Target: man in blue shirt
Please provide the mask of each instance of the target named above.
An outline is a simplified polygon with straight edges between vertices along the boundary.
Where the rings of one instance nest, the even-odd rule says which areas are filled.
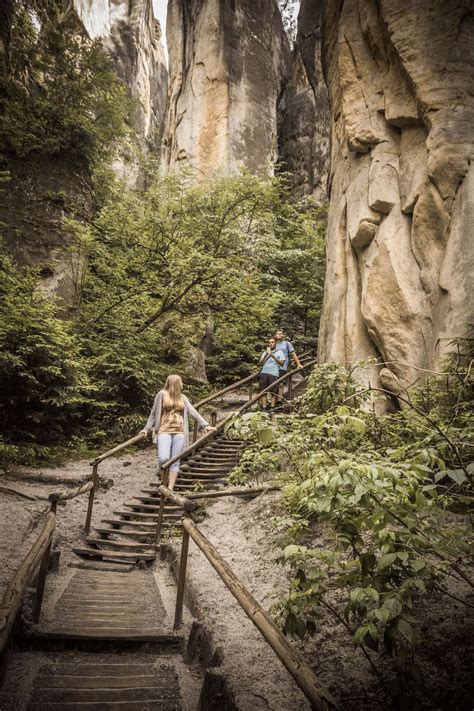
[[[261,369],[259,381],[260,390],[267,388],[279,378],[279,369],[284,363],[284,353],[280,350],[276,349],[276,341],[273,337],[268,340],[268,344],[266,349],[262,354],[259,362],[263,364]],[[267,393],[261,398],[261,405],[263,409],[274,408],[276,404],[276,400],[278,389],[277,385],[269,391],[271,398],[270,407],[268,404]]]
[[[282,352],[284,356],[284,361],[283,365],[279,366],[279,377],[281,377],[288,372],[290,357],[290,355],[297,368],[301,367],[301,364],[293,346],[292,343],[285,339],[284,333],[282,329],[280,329],[275,332],[276,348]],[[283,393],[284,385],[283,383],[280,387],[279,397],[278,399],[280,403]]]
[[[301,367],[301,364],[293,346],[289,341],[285,339],[283,330],[280,329],[275,332],[276,348],[284,353],[284,364],[279,367],[279,377],[281,377],[287,373],[289,366],[290,355],[297,368]]]

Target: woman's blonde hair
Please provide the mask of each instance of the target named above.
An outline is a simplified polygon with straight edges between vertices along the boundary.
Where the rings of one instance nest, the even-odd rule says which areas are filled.
[[[181,377],[176,374],[172,374],[167,377],[164,388],[163,401],[163,406],[168,409],[184,409],[184,400],[182,394],[183,383]]]

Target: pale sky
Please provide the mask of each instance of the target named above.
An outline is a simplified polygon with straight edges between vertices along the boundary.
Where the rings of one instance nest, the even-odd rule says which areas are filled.
[[[161,25],[162,33],[162,42],[166,59],[168,62],[168,56],[166,40],[166,26],[167,0],[153,0],[153,7],[155,18],[158,19]]]

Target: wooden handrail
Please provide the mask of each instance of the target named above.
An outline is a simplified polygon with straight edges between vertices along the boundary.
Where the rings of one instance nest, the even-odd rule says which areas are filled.
[[[147,437],[146,434],[141,433],[135,436],[100,455],[90,462],[90,467],[103,461],[107,458],[128,447]]]
[[[168,499],[181,508],[185,511],[188,512],[195,510],[197,508],[197,504],[187,498],[183,496],[163,485],[159,486],[159,491],[162,496],[163,497]]]
[[[84,482],[79,486],[71,490],[64,492],[54,492],[46,496],[39,496],[35,498],[42,500],[46,500],[50,502],[56,502],[69,500],[75,498],[88,492],[93,488],[93,482],[91,477],[88,480]]]
[[[260,391],[243,405],[230,415],[217,424],[216,431],[207,433],[184,449],[181,453],[170,459],[161,465],[163,470],[167,469],[174,463],[194,451],[197,447],[201,447],[205,442],[215,437],[216,433],[221,431],[235,416],[240,414],[245,411],[258,401],[265,394],[272,391],[273,388],[285,382],[288,378],[292,378],[295,374],[300,373],[316,363],[316,358],[304,364],[301,368],[294,369],[279,378],[266,388]]]
[[[5,647],[15,620],[18,614],[25,589],[39,566],[41,567],[37,588],[37,598],[35,602],[35,617],[39,615],[38,610],[41,606],[41,600],[45,582],[41,583],[42,572],[46,573],[52,541],[56,525],[55,503],[52,510],[48,512],[42,530],[8,585],[0,604],[0,655]],[[37,600],[39,595],[41,599]]]
[[[310,702],[313,709],[321,711],[337,707],[336,701],[329,692],[318,680],[313,670],[293,648],[283,634],[276,626],[268,614],[251,594],[213,545],[189,518],[184,518],[183,523],[183,535],[180,561],[175,619],[174,625],[175,629],[181,627],[184,596],[184,587],[188,554],[189,538],[191,538],[201,551],[247,615],[279,658]]]
[[[234,383],[211,395],[198,402],[195,406],[196,410],[197,409],[231,391],[237,389],[250,382],[257,379],[260,374],[260,371],[258,371],[235,383]],[[300,362],[308,357],[313,353],[310,349],[302,354],[300,358]]]
[[[249,383],[257,378],[260,373],[256,372],[220,390],[215,393],[208,396],[196,404],[195,407],[197,409],[203,406],[229,392],[235,389],[237,389],[248,383]]]
[[[224,394],[238,388],[255,379],[259,376],[259,371],[222,389],[198,402],[194,407],[197,409],[220,397]],[[139,434],[135,436],[100,455],[90,462],[90,466],[100,463],[109,457],[147,437],[145,434]],[[311,354],[311,351],[307,351],[301,355],[300,361]],[[294,369],[286,375],[293,374],[301,369]],[[306,367],[306,363],[303,367]]]

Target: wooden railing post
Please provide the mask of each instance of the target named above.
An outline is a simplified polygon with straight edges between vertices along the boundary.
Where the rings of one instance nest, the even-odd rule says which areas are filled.
[[[251,382],[248,388],[248,400],[251,400],[253,396],[253,383]]]
[[[51,539],[42,557],[36,584],[35,598],[32,617],[35,624],[39,621],[44,593],[45,583],[47,572],[49,567],[53,536],[51,536]],[[57,502],[53,501],[51,504],[51,513],[56,515],[57,507]]]
[[[93,486],[91,490],[90,489],[86,518],[84,530],[86,535],[89,535],[90,530],[94,500],[95,490],[98,485],[99,478],[98,475],[98,463],[94,463],[93,465],[92,480]]]
[[[292,383],[293,373],[290,373],[288,381],[288,392],[289,410],[291,413],[292,409],[292,398],[293,388]]]
[[[187,564],[189,545],[189,534],[184,528],[183,530],[178,582],[174,625],[175,630],[179,629],[182,623],[185,585]]]
[[[217,416],[217,412],[215,411],[213,411],[210,416],[210,423],[212,427],[214,427],[216,426]]]
[[[193,436],[192,440],[193,444],[197,439],[198,435],[198,424],[197,420],[194,420],[193,432]]]
[[[156,550],[160,543],[161,538],[162,526],[164,514],[164,510],[166,501],[166,498],[161,492],[160,501],[157,522],[155,533],[154,543],[155,551],[155,558],[156,556]],[[169,478],[169,467],[163,471],[162,478],[162,484],[166,487],[168,486]]]

